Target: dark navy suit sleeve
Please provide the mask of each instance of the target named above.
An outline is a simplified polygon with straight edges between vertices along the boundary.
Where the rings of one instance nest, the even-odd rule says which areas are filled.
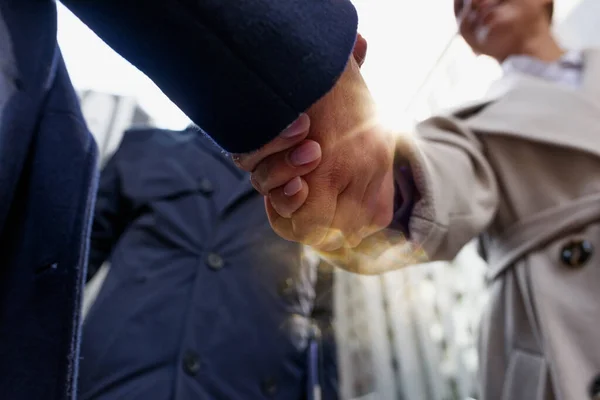
[[[273,138],[299,115],[330,90],[345,67],[356,39],[357,14],[350,0],[62,0],[75,14],[113,48],[151,78],[196,124],[226,150],[232,152],[245,152],[256,149]]]
[[[121,150],[120,148],[108,161],[105,165],[100,176],[93,221],[90,246],[87,281],[89,281],[97,272],[102,265],[109,257],[113,249],[119,238],[132,219],[133,215],[133,207],[123,194],[121,180],[118,165],[118,161]]]

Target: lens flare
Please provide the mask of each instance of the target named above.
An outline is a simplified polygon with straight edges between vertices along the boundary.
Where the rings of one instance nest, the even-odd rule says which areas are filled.
[[[376,275],[413,265],[427,262],[428,258],[423,249],[416,244],[406,239],[402,233],[387,229],[389,230],[383,230],[363,240],[358,246],[353,248],[347,247],[343,247],[338,250],[330,252],[315,250],[324,260],[344,270],[354,273],[364,275]]]

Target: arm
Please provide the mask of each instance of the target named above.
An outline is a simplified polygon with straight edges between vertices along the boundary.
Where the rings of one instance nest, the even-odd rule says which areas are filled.
[[[64,4],[113,48],[151,78],[192,120],[228,151],[239,153],[255,150],[272,139],[303,112],[330,90],[346,66],[356,38],[357,15],[349,0],[144,0],[63,0]]]
[[[496,214],[499,202],[499,193],[494,172],[486,157],[482,143],[460,120],[453,118],[435,117],[419,125],[416,135],[404,135],[396,139],[395,164],[389,167],[394,176],[392,190],[380,195],[381,204],[387,209],[390,205],[394,210],[388,229],[366,236],[357,247],[342,247],[336,250],[320,251],[321,256],[343,269],[360,274],[378,274],[427,261],[452,259],[465,244],[486,229]],[[343,214],[346,218],[357,220],[365,203],[353,202]],[[282,197],[275,197],[270,193],[269,201],[283,203],[278,208],[284,208],[289,200]],[[279,168],[278,160],[274,160],[268,168]],[[280,180],[290,179],[295,175],[293,170]],[[310,206],[323,208],[320,199]]]
[[[133,213],[133,208],[130,202],[124,197],[121,186],[121,180],[118,165],[118,159],[120,152],[120,148],[109,160],[102,171],[100,177],[93,222],[91,236],[87,281],[91,280],[103,264],[110,256],[116,243],[131,220]]]
[[[430,261],[453,259],[463,246],[487,228],[495,216],[499,205],[499,194],[498,185],[494,172],[485,155],[485,151],[482,144],[474,134],[458,119],[446,117],[434,117],[417,126],[416,137],[401,138],[398,143],[396,157],[407,160],[410,165],[411,175],[397,168],[394,175],[405,183],[403,203],[396,213],[394,219],[397,229],[406,230],[409,234],[412,242],[421,246]]]
[[[499,196],[495,175],[485,156],[482,144],[470,130],[459,120],[452,118],[434,117],[418,126],[416,135],[403,135],[397,141],[394,170],[394,215],[389,228],[367,237],[355,249],[345,248],[330,252],[320,252],[324,258],[341,268],[355,273],[373,275],[428,261],[452,260],[463,246],[484,231],[495,216],[499,201]]]

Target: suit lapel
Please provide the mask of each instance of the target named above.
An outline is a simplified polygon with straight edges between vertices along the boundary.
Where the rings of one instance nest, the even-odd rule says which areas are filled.
[[[53,82],[57,67],[62,59],[56,44],[56,12],[54,2],[8,2],[0,3],[0,18],[2,25],[0,32],[3,36],[0,40],[1,74],[0,90],[5,97],[0,101],[0,184],[0,231],[4,225],[14,195],[18,180],[21,176],[35,131],[45,94]]]

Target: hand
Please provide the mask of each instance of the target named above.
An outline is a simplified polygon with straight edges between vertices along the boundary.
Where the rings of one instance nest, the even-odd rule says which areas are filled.
[[[309,132],[310,121],[307,114],[303,114],[287,128],[275,139],[257,151],[250,153],[233,155],[234,162],[241,168],[249,172],[253,172],[251,179],[253,186],[264,195],[268,195],[269,187],[277,187],[287,183],[281,190],[286,196],[286,203],[281,205],[279,211],[284,217],[288,217],[306,201],[308,194],[307,184],[301,177],[314,170],[320,162],[321,156],[321,148],[318,142],[311,140],[306,140]],[[358,33],[352,56],[360,68],[366,59],[367,41]],[[269,167],[269,163],[276,163],[284,159],[287,163],[280,162],[281,168]],[[266,182],[269,177],[270,185],[266,185],[264,190],[258,185],[257,181]],[[270,177],[264,176],[269,171],[274,172]],[[296,147],[294,152],[288,151]]]
[[[392,166],[394,142],[393,136],[377,125],[374,103],[360,75],[357,62],[352,59],[336,85],[329,93],[307,111],[311,121],[310,132],[307,137],[320,144],[324,156],[321,163],[318,159],[299,168],[293,164],[293,154],[307,143],[294,150],[273,151],[276,146],[271,144],[249,156],[240,158],[240,163],[245,170],[253,171],[254,185],[263,193],[268,193],[269,197],[266,206],[270,221],[276,231],[284,238],[310,244],[325,251],[358,245],[363,238],[388,225],[392,217],[393,189]],[[360,56],[361,50],[357,45],[355,53]],[[305,181],[296,177],[305,175]],[[362,53],[363,60],[366,41]]]

